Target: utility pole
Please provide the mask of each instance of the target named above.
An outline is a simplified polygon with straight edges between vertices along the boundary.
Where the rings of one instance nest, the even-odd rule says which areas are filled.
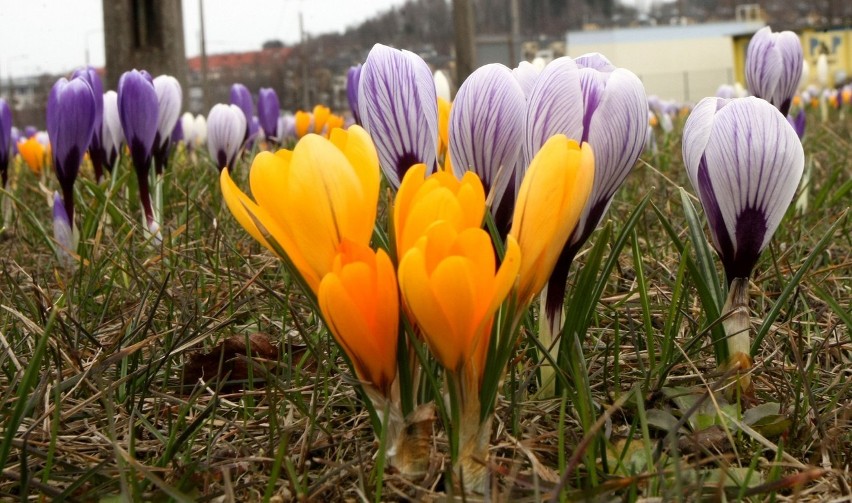
[[[509,0],[510,4],[510,26],[509,49],[509,62],[511,67],[516,67],[519,63],[520,59],[518,47],[520,43],[520,30],[519,7],[519,0]]]
[[[473,71],[475,62],[475,31],[473,7],[472,0],[453,0],[453,12],[455,39],[455,48],[456,56],[455,60],[456,68],[456,82],[459,87]]]
[[[302,109],[309,112],[312,108],[310,103],[308,77],[308,64],[307,43],[307,39],[304,28],[303,12],[299,11],[299,21],[301,54],[302,94]]]
[[[200,58],[201,70],[202,92],[202,105],[204,113],[209,113],[210,107],[210,98],[208,74],[208,62],[206,50],[206,40],[203,5],[203,0],[199,0],[200,32]],[[250,121],[252,118],[246,118]]]

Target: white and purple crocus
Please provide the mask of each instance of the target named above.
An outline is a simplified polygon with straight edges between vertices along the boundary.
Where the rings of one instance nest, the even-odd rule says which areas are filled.
[[[508,233],[514,208],[515,194],[525,169],[522,148],[525,130],[526,100],[524,91],[510,69],[500,64],[490,64],[479,68],[470,75],[460,88],[456,96],[450,116],[449,129],[449,152],[454,173],[460,179],[466,171],[474,171],[479,177],[492,202],[491,210],[497,228],[503,236]]]
[[[211,110],[207,118],[208,133],[207,144],[211,156],[215,161],[220,172],[226,167],[233,173],[235,160],[242,145],[246,126],[245,115],[237,105],[216,104]]]
[[[101,130],[101,142],[104,154],[104,167],[111,172],[119,158],[121,147],[125,142],[118,110],[117,93],[111,90],[103,94],[103,118]]]
[[[155,169],[157,175],[161,175],[168,161],[172,143],[172,133],[179,118],[182,105],[182,89],[176,78],[168,75],[161,75],[152,80],[158,101],[157,130],[153,146]]]
[[[616,191],[626,178],[642,151],[647,137],[648,102],[643,85],[636,75],[628,70],[614,67],[602,54],[593,53],[574,59],[566,57],[556,59],[545,67],[535,81],[529,96],[525,150],[528,161],[551,136],[560,133],[579,142],[589,142],[595,155],[595,171],[592,191],[577,226],[569,238],[558,260],[543,296],[545,311],[552,335],[556,334],[560,327],[567,279],[570,267],[576,255],[603,218]]]
[[[376,44],[371,50],[360,71],[357,101],[361,123],[375,142],[382,170],[391,187],[398,188],[405,173],[413,164],[424,163],[427,176],[435,169],[437,160],[438,125],[437,96],[432,74],[427,64],[416,54]]]
[[[230,103],[240,108],[244,114],[245,120],[245,129],[243,141],[248,141],[251,136],[252,138],[257,131],[252,129],[252,119],[254,116],[254,107],[251,93],[246,86],[240,83],[234,83],[230,89]]]
[[[728,363],[739,363],[742,369],[751,366],[749,338],[748,295],[748,280],[762,252],[766,248],[792,200],[803,174],[804,155],[801,143],[796,133],[779,110],[763,99],[752,97],[728,100],[713,97],[704,99],[694,108],[685,125],[683,135],[683,157],[689,178],[705,210],[713,245],[722,261],[729,289],[726,305],[722,308],[723,324],[727,335]],[[747,390],[751,385],[746,374],[739,383]]]
[[[160,238],[158,216],[154,213],[149,186],[149,175],[158,123],[158,103],[157,94],[150,74],[144,71],[131,70],[124,73],[119,80],[118,91],[118,111],[125,139],[130,149],[131,156],[136,173],[144,216],[146,229],[157,242]]]
[[[69,81],[63,78],[56,82],[50,92],[47,105],[47,129],[51,142],[51,150],[55,171],[62,193],[56,192],[54,196],[53,214],[54,234],[61,248],[58,255],[65,265],[71,266],[70,253],[76,251],[76,235],[74,223],[74,210],[73,187],[85,152],[90,145],[95,127],[96,115],[96,98],[88,81],[80,76]]]
[[[783,31],[774,34],[768,26],[761,29],[752,37],[747,50],[745,68],[747,86],[752,95],[764,99],[779,109],[783,115],[787,115],[802,74],[804,57],[799,37],[791,31]]]

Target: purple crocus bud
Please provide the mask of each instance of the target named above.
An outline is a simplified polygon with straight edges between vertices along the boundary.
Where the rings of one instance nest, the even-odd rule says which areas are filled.
[[[70,81],[63,78],[54,84],[49,94],[47,106],[47,129],[51,144],[52,157],[56,174],[62,189],[62,198],[69,221],[73,222],[74,211],[73,200],[73,187],[83,156],[91,141],[95,124],[95,98],[92,90],[87,81],[81,78],[74,78]]]
[[[800,107],[794,117],[792,113],[787,115],[787,119],[790,124],[793,128],[800,140],[803,139],[805,133],[806,127],[806,115],[804,107]]]
[[[11,110],[7,103],[4,99],[0,98],[0,189],[5,188],[7,183],[8,173],[8,167],[11,156],[12,140],[12,117]]]
[[[705,210],[713,243],[723,263],[729,285],[735,278],[748,278],[760,255],[771,239],[794,195],[803,173],[804,157],[801,143],[793,129],[778,110],[762,99],[751,97],[729,100],[705,98],[694,108],[685,125],[683,135],[683,158],[691,182]]]
[[[157,98],[158,110],[157,130],[153,146],[154,150],[155,168],[157,174],[161,175],[168,160],[171,144],[171,134],[178,120],[182,104],[182,89],[177,79],[168,75],[161,75],[152,80]]]
[[[103,86],[101,78],[93,67],[87,65],[87,67],[76,69],[72,76],[82,78],[88,82],[96,99],[95,126],[91,142],[88,149],[94,170],[96,181],[100,181],[103,175],[104,153],[102,146],[101,134],[103,115],[103,102],[97,98],[103,95]]]
[[[148,177],[152,156],[152,151],[157,132],[158,116],[158,104],[157,95],[150,75],[143,71],[132,70],[124,73],[119,80],[118,91],[118,110],[123,132],[130,149],[131,156],[137,176],[141,200],[148,230],[153,234],[155,228],[159,228],[154,215],[150,195]]]
[[[504,236],[509,231],[514,206],[515,192],[520,180],[515,180],[523,171],[521,149],[524,137],[526,100],[523,90],[510,69],[500,64],[490,64],[479,68],[466,79],[457,93],[449,121],[449,151],[455,175],[460,178],[468,171],[474,171],[482,181],[486,192],[493,192],[491,210],[498,228]]]
[[[251,93],[246,86],[240,83],[234,83],[230,90],[230,103],[238,106],[243,111],[246,122],[246,129],[244,133],[244,141],[248,139],[252,132],[250,130],[251,119],[254,115],[254,107]]]
[[[258,110],[258,118],[267,140],[274,140],[277,136],[277,132],[278,118],[280,114],[280,104],[277,94],[273,88],[260,88],[259,91],[257,108]]]
[[[558,133],[591,145],[595,158],[595,172],[592,190],[577,225],[563,249],[548,283],[546,299],[546,313],[555,328],[561,313],[569,270],[575,256],[605,215],[615,193],[626,178],[644,148],[647,136],[648,102],[643,85],[636,75],[625,69],[614,67],[603,55],[595,53],[582,56],[573,61],[568,58],[558,58],[544,69],[531,94],[528,115],[527,147],[531,159],[548,138]]]
[[[397,189],[403,176],[412,165],[422,163],[426,165],[426,176],[435,169],[437,159],[438,129],[437,96],[432,74],[427,64],[416,54],[406,51],[400,51],[377,43],[371,50],[361,70],[357,103],[361,121],[375,143],[383,173],[392,187]]]
[[[243,142],[243,136],[245,129],[245,116],[238,106],[234,105],[217,104],[213,107],[208,115],[208,149],[211,156],[216,161],[219,171],[228,166],[233,173],[235,159]]]
[[[172,144],[176,144],[183,141],[184,137],[182,125],[182,120],[177,120],[170,136],[170,140]]]
[[[802,74],[803,60],[803,52],[798,35],[788,30],[774,34],[768,26],[759,30],[752,38],[747,49],[745,69],[747,86],[752,95],[766,100],[779,109],[782,114],[786,116],[789,111],[790,105]]]
[[[118,97],[115,91],[110,90],[103,94],[103,118],[101,136],[105,158],[104,159],[106,169],[112,172],[121,150],[121,145],[125,142],[124,138],[119,115],[117,99]]]
[[[24,127],[24,137],[28,139],[34,136],[38,133],[38,129],[35,126],[29,125]]]
[[[351,66],[347,73],[347,85],[346,83],[347,96],[349,107],[356,124],[361,125],[360,116],[358,97],[358,91],[362,65]]]

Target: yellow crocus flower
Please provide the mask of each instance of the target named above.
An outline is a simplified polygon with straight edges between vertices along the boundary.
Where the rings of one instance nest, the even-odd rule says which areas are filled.
[[[294,116],[295,126],[294,125],[295,133],[297,138],[301,138],[305,136],[309,132],[311,124],[312,117],[310,113],[303,111],[297,111]]]
[[[494,314],[515,285],[521,261],[521,250],[512,236],[507,239],[505,256],[498,270],[489,233],[479,228],[469,228],[459,231],[447,221],[441,221],[431,227],[405,255],[400,263],[398,272],[400,288],[404,299],[433,354],[442,366],[452,372],[458,373],[464,370],[468,379],[477,380],[481,378],[488,348]]]
[[[451,168],[450,159],[448,154],[449,138],[449,120],[452,106],[451,102],[439,97],[437,101],[438,105],[438,137],[439,141],[438,150],[438,160],[444,160],[444,171],[452,172]]]
[[[426,166],[418,163],[406,172],[395,199],[393,213],[397,257],[402,258],[408,250],[414,246],[430,227],[440,221],[448,222],[457,231],[472,227],[479,228],[482,224],[486,208],[485,204],[486,200],[483,186],[478,176],[470,170],[460,181],[450,172],[439,171],[425,178]]]
[[[362,128],[355,126],[347,130],[335,129],[329,139],[310,134],[301,139],[292,151],[281,149],[276,154],[261,152],[254,158],[249,175],[254,202],[236,186],[226,169],[221,172],[220,183],[225,201],[239,223],[259,242],[274,252],[274,248],[263,235],[270,235],[284,251],[315,294],[323,276],[332,270],[334,258],[345,239],[367,246],[371,239],[377,208],[380,174],[377,154],[371,139]]]
[[[521,184],[514,212],[512,227],[509,234],[518,241],[522,255],[520,274],[519,302],[528,304],[545,285],[567,240],[576,226],[591,191],[594,175],[594,158],[591,146],[585,142],[581,145],[563,135],[555,135],[546,142],[532,161]]]
[[[43,145],[37,141],[35,137],[31,137],[25,141],[19,142],[18,145],[18,150],[20,154],[33,173],[37,175],[40,175],[44,166],[47,151]]]
[[[370,383],[385,396],[389,396],[391,386],[396,376],[399,309],[398,288],[393,264],[384,250],[373,251],[369,246],[348,241],[344,241],[333,261],[331,271],[323,277],[319,287],[318,298],[319,306],[331,332],[348,356],[359,379]]]
[[[321,105],[316,105],[313,110],[314,130],[315,133],[320,134],[322,131],[331,115],[331,111],[328,107]]]

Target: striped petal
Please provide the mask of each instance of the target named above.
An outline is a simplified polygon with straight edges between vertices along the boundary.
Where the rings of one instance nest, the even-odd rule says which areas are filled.
[[[775,33],[767,26],[758,31],[752,38],[747,49],[746,62],[746,80],[749,91],[755,96],[765,99],[778,108],[784,116],[788,113],[792,99],[798,85],[803,72],[803,53],[799,38],[796,34],[790,31]]]
[[[726,101],[708,97],[700,103],[687,122],[684,134],[684,158],[690,178],[705,208],[714,244],[724,264],[728,281],[749,276],[761,253],[771,239],[794,195],[802,175],[804,164],[803,149],[796,133],[779,111],[762,99],[751,97]],[[688,145],[688,138],[708,139],[700,157],[696,150],[699,146]]]
[[[437,139],[437,97],[432,74],[425,62],[413,53],[396,50],[380,44],[375,44],[361,70],[358,99],[361,121],[374,140],[384,174],[394,188],[398,187],[405,172],[414,164],[421,163],[427,165],[427,174],[433,171],[436,161]]]
[[[582,138],[583,126],[583,98],[578,67],[571,58],[561,57],[548,64],[540,74],[530,95],[527,116],[527,126],[525,148],[525,157],[527,165],[548,139],[556,134],[562,134],[569,138],[579,142]]]

